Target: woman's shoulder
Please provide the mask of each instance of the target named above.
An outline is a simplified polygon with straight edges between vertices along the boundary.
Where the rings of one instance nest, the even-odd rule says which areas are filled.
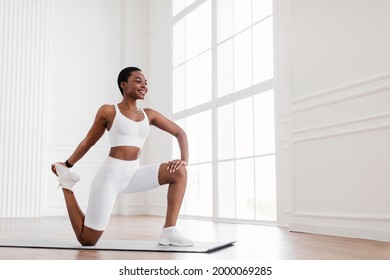
[[[142,108],[142,110],[146,113],[152,113],[155,111],[153,109],[149,108]]]
[[[98,110],[97,114],[104,115],[108,115],[115,114],[115,105],[111,104],[103,104],[103,106],[102,104]]]
[[[151,124],[165,120],[166,118],[163,114],[153,109],[149,108],[143,108],[144,112],[145,112],[149,119]]]
[[[159,114],[157,111],[150,108],[143,108],[143,111],[146,113],[149,118],[152,118]]]
[[[100,106],[99,110],[108,111],[115,111],[115,105],[113,104],[104,104]]]

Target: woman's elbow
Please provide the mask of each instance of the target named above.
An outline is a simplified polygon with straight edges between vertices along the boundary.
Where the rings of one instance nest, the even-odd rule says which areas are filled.
[[[177,132],[175,136],[177,137],[175,138],[182,139],[186,139],[187,137],[187,135],[185,131],[181,128],[177,131]]]

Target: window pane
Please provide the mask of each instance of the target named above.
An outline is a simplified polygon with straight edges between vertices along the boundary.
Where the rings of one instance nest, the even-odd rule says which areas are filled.
[[[185,8],[185,1],[181,0],[172,0],[172,14],[175,15],[177,14]]]
[[[275,152],[275,133],[274,110],[274,98],[273,89],[268,91],[254,96],[254,102],[255,136],[255,154],[258,155],[266,154]]]
[[[182,209],[182,214],[189,215],[212,216],[212,168],[210,162],[209,164],[191,165],[187,166],[188,174],[187,187]]]
[[[199,189],[199,175],[198,177],[199,170],[198,165],[189,165],[187,168],[187,172],[188,176],[187,181],[187,186],[182,209],[181,212],[186,215],[198,215],[199,211],[198,207],[199,195],[198,197]]]
[[[235,102],[235,147],[236,157],[244,157],[253,155],[253,110],[252,97]]]
[[[198,36],[197,40],[199,44],[198,47],[198,53],[200,53],[210,48],[211,48],[211,29],[212,31],[211,24],[211,2],[212,1],[208,0],[198,8],[197,12],[198,20]]]
[[[185,109],[185,65],[182,65],[173,70],[173,102],[172,107],[174,112],[177,112]]]
[[[186,60],[188,60],[194,57],[198,54],[198,16],[196,12],[197,11],[194,11],[186,16],[185,19],[185,38]]]
[[[218,42],[220,42],[232,36],[233,36],[233,0],[217,0],[217,34]]]
[[[218,207],[219,217],[224,218],[235,218],[235,195],[236,197],[235,190],[235,161],[229,161],[227,162],[220,162],[218,169],[219,174],[218,175]]]
[[[276,220],[276,185],[275,160],[275,156],[268,156],[266,157],[257,158],[255,163],[256,167],[256,220]]]
[[[189,150],[189,156],[190,156],[189,160],[191,164],[197,163],[199,162],[198,155],[198,134],[199,136],[198,129],[198,117],[199,116],[196,115],[186,118],[186,131],[188,140]]]
[[[185,0],[185,6],[187,7],[196,1],[197,0]],[[184,0],[180,0],[182,1]]]
[[[191,60],[185,64],[186,73],[185,86],[185,97],[186,95],[185,102],[185,109],[190,108],[196,106],[198,103],[198,65],[197,60],[196,58]]]
[[[198,105],[201,104],[205,103],[210,101],[212,96],[212,67],[211,50],[204,53],[198,57],[198,87],[197,85],[198,91],[197,95],[198,97]]]
[[[235,34],[250,26],[252,21],[251,18],[251,13],[252,15],[251,8],[251,0],[234,0],[234,32]]]
[[[217,78],[218,90],[218,97],[226,95],[233,92],[233,71],[234,67],[233,60],[233,38],[220,45],[219,44],[217,52],[218,54],[217,58],[218,68],[217,67],[218,74]]]
[[[207,164],[203,164],[199,165],[199,196],[198,194],[199,200],[199,215],[202,216],[211,217],[212,215],[212,204],[213,200],[212,183],[212,167],[211,163]]]
[[[172,12],[173,16],[174,16],[196,1],[197,0],[173,0],[172,3]]]
[[[212,162],[212,130],[211,111],[207,111],[202,113],[191,116],[177,122],[186,132],[187,134],[189,149],[189,158],[190,164],[196,164],[200,162]],[[178,146],[173,150],[175,152],[176,158],[180,158],[180,151]],[[175,142],[174,145],[179,146]]]
[[[254,202],[254,158],[250,159],[238,160],[236,162],[236,208],[237,218],[242,219],[255,219],[254,210],[255,209]]]
[[[252,38],[251,31],[250,29],[236,36],[234,40],[234,89],[237,91],[248,87],[252,85]]]
[[[175,138],[172,142],[172,158],[175,159],[179,159],[181,157],[180,148],[177,141],[174,140],[176,140]],[[175,121],[175,123],[185,130],[186,130],[185,122],[184,119],[179,120]]]
[[[235,151],[234,150],[235,135],[234,130],[234,110],[233,104],[229,104],[218,109],[218,159],[225,159],[234,158]]]
[[[198,131],[198,148],[199,154],[198,158],[199,162],[211,162],[212,158],[212,128],[211,111],[207,111],[198,115],[198,122],[199,126]]]
[[[272,5],[273,0],[253,0],[252,3],[252,7],[253,23],[255,23],[260,20],[272,14],[273,10]]]
[[[253,83],[256,84],[272,78],[273,78],[273,37],[272,16],[266,20],[257,24],[253,28]]]
[[[185,29],[184,20],[179,20],[173,27],[173,66],[175,66],[183,62],[184,62],[185,58],[185,40],[184,42],[185,36]]]

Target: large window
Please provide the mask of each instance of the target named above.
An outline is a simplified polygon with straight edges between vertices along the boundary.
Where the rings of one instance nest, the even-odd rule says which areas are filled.
[[[173,119],[186,130],[189,139],[190,157],[189,173],[187,192],[181,214],[219,219],[240,220],[275,221],[276,215],[274,104],[273,77],[273,29],[272,0],[172,0],[172,62],[173,92],[172,101]],[[178,158],[179,152],[175,142],[173,148],[174,156]]]

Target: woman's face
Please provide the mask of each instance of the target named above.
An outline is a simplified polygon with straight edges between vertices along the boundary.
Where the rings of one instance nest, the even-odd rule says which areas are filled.
[[[136,99],[144,99],[146,94],[148,90],[147,85],[147,81],[144,76],[142,72],[138,71],[137,71],[132,72],[132,73],[128,79],[127,83],[123,83],[124,85],[124,94],[128,95],[133,98]]]

